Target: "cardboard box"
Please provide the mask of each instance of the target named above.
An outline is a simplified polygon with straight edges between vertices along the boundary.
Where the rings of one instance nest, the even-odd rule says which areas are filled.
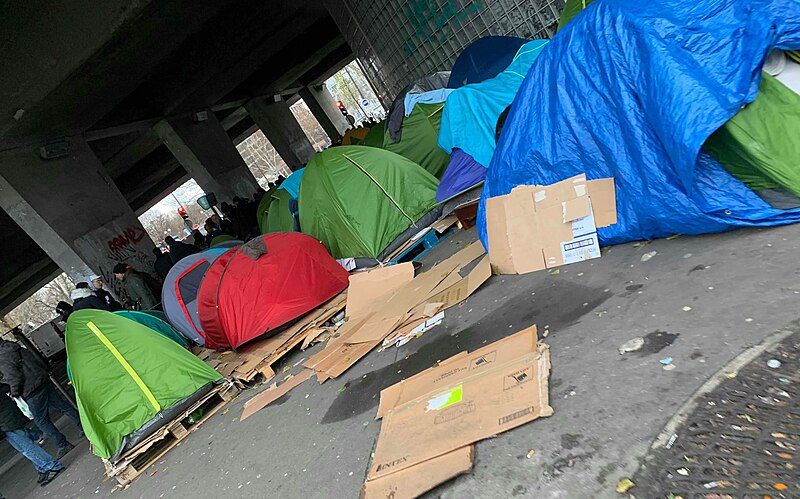
[[[412,499],[418,497],[437,486],[471,470],[474,463],[474,451],[473,446],[469,445],[385,477],[366,482],[362,488],[361,499]]]
[[[319,382],[337,377],[390,336],[404,332],[407,325],[415,326],[444,308],[454,305],[465,299],[490,277],[491,271],[488,259],[480,242],[476,241],[426,272],[416,277],[405,272],[395,272],[385,269],[368,279],[368,285],[373,287],[376,276],[387,276],[379,278],[386,286],[390,282],[394,291],[366,302],[366,295],[359,293],[359,302],[352,302],[348,295],[348,308],[357,303],[357,310],[362,311],[359,316],[350,317],[347,323],[338,330],[337,337],[331,340],[325,349],[310,358],[303,366],[316,370]],[[476,264],[463,277],[459,272],[477,260]]]
[[[617,220],[615,191],[613,178],[587,181],[584,174],[547,186],[522,185],[514,188],[510,194],[487,199],[487,230],[492,270],[498,274],[521,274],[600,257],[600,251],[596,228],[614,224]]]
[[[372,312],[371,308],[376,301],[389,295],[406,283],[414,279],[415,270],[412,263],[408,262],[392,266],[381,267],[365,272],[353,274],[349,278],[349,283],[346,310],[346,315],[351,318],[365,316]]]
[[[367,480],[376,480],[446,454],[465,446],[553,413],[548,400],[549,350],[546,345],[538,344],[536,330],[534,326],[468,354],[459,354],[417,375],[382,391],[378,416],[384,419]]]

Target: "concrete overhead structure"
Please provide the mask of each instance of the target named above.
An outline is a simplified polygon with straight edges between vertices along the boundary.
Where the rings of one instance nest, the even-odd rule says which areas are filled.
[[[116,263],[127,262],[139,270],[151,271],[154,244],[119,190],[103,168],[102,164],[84,140],[74,138],[58,146],[58,158],[42,159],[43,152],[37,148],[18,148],[0,153],[0,206],[44,251],[50,258],[76,282],[86,281],[91,273],[102,274],[119,296],[125,296],[111,273]]]
[[[295,169],[308,162],[315,153],[313,146],[292,113],[289,104],[278,95],[270,98],[256,97],[245,104],[245,108],[252,119],[265,135],[281,157],[290,167]]]
[[[303,87],[299,92],[300,96],[309,108],[314,116],[328,135],[333,140],[340,140],[349,124],[336,105],[336,101],[324,84]]]
[[[316,86],[353,59],[353,54],[324,5],[315,0],[102,0],[77,0],[55,4],[41,0],[0,3],[0,208],[0,235],[5,255],[11,256],[0,270],[0,315],[63,269],[74,279],[85,279],[88,272],[108,273],[116,261],[126,261],[144,270],[149,266],[152,244],[136,217],[190,177],[224,201],[236,195],[250,197],[258,184],[234,146],[260,126],[288,165],[301,165],[315,153],[288,107],[306,87]],[[332,98],[311,92],[306,100],[329,134],[341,133]],[[69,142],[66,154],[43,160],[38,151],[46,144]],[[282,96],[280,102],[267,104],[274,95]]]
[[[258,184],[217,117],[211,112],[203,111],[195,115],[164,119],[156,124],[154,128],[162,141],[178,161],[205,192],[214,192],[218,199],[229,201],[235,196],[250,198],[257,188]]]

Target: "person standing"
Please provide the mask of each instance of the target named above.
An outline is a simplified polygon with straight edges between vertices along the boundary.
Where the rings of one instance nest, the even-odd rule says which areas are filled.
[[[99,297],[92,291],[88,285],[80,286],[87,283],[80,283],[71,293],[70,297],[73,301],[72,310],[95,309],[110,311],[110,309],[106,301]]]
[[[0,428],[9,444],[32,463],[39,474],[38,482],[42,487],[48,484],[66,468],[37,444],[38,437],[35,432],[27,428],[29,421],[22,413],[15,403],[5,392],[0,394]],[[6,391],[0,389],[0,392]]]
[[[210,248],[211,241],[216,237],[224,233],[219,229],[219,224],[214,221],[213,217],[209,217],[205,222],[204,227],[206,231],[206,246]]]
[[[156,273],[162,280],[166,278],[169,272],[173,265],[169,252],[163,252],[159,246],[154,247],[153,252],[156,258],[154,264],[154,269]]]
[[[99,298],[105,302],[111,312],[118,311],[123,309],[122,305],[115,299],[111,292],[106,289],[104,285],[104,277],[100,275],[94,274],[89,277],[90,288],[96,295]]]
[[[150,287],[142,276],[129,265],[124,263],[119,263],[112,269],[115,276],[122,284],[131,301],[127,304],[128,308],[133,309],[149,310],[155,308],[159,302],[155,297]]]
[[[169,255],[173,265],[185,257],[199,252],[201,250],[193,245],[175,240],[172,236],[167,236],[164,241],[169,248]]]
[[[75,448],[56,427],[50,419],[49,410],[53,408],[71,418],[80,429],[80,416],[73,406],[63,399],[50,382],[48,372],[38,358],[32,353],[15,342],[0,339],[0,372],[3,383],[8,385],[10,396],[22,398],[28,405],[33,416],[34,423],[57,447],[57,455],[59,459]]]

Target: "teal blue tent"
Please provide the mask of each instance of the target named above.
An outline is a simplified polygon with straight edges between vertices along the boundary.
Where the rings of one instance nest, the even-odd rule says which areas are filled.
[[[485,168],[489,167],[495,148],[495,133],[498,119],[502,113],[513,101],[529,70],[548,42],[547,40],[533,40],[520,47],[511,64],[503,71],[493,78],[458,88],[448,95],[441,118],[438,141],[439,146],[449,154],[457,148],[462,150]]]
[[[155,311],[141,311],[123,310],[114,312],[114,314],[127,318],[147,327],[172,340],[185,348],[189,348],[189,341],[167,321],[166,316],[163,312]]]

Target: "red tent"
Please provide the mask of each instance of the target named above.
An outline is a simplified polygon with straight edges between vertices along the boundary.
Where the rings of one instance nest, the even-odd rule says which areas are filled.
[[[348,284],[348,274],[331,256],[321,242],[309,236],[298,233],[274,233],[255,238],[241,247],[231,249],[216,259],[208,270],[201,284],[198,295],[198,311],[205,337],[205,346],[211,348],[234,348],[273,330],[314,309],[346,288]]]

